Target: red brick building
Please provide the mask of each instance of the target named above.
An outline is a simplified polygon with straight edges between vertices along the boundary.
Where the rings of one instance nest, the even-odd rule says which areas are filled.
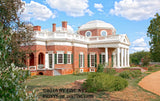
[[[79,27],[77,34],[76,34],[72,32],[67,29],[67,22],[65,21],[62,22],[62,27],[57,29],[56,24],[53,24],[52,32],[47,32],[41,31],[41,26],[34,26],[35,35],[34,36],[34,44],[31,48],[37,51],[28,55],[31,57],[27,59],[26,64],[30,70],[34,70],[37,74],[50,75],[54,76],[55,75],[60,75],[71,74],[76,71],[85,72],[95,72],[96,68],[100,64],[106,64],[107,67],[116,68],[130,67],[129,66],[129,49],[130,43],[128,38],[126,34],[124,34],[116,35],[116,29],[110,24],[102,21],[96,20],[87,23]],[[24,48],[26,47],[21,46]]]

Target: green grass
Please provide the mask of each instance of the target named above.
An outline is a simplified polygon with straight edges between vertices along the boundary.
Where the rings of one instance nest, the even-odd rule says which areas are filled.
[[[34,76],[28,79],[26,83],[29,89],[33,89],[39,87],[60,87],[67,84],[71,83],[77,80],[84,79],[88,78],[87,77],[87,75],[80,75],[76,76],[78,75],[74,75],[70,74],[72,75],[68,75],[54,76],[43,76],[45,75],[41,76]]]

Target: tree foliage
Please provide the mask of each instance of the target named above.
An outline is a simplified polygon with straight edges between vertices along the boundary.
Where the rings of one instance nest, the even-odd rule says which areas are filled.
[[[33,36],[33,30],[32,25],[31,27],[28,23],[28,26],[25,22],[21,22],[19,16],[22,11],[23,11],[22,7],[24,4],[25,3],[20,0],[1,0],[0,3],[0,20],[1,26],[3,33],[5,30],[5,34],[4,32],[3,35],[5,38],[10,38],[10,40],[7,44],[8,50],[7,50],[9,55],[11,55],[7,58],[6,59],[9,64],[13,63],[17,66],[24,66],[24,61],[21,61],[26,59],[25,55],[27,54],[25,53],[31,53],[31,51],[29,51],[31,47],[31,44],[29,43],[32,43],[31,39]],[[26,47],[29,49],[22,50],[21,47],[22,43],[24,46],[29,45],[30,45],[30,47]],[[20,61],[17,61],[18,60]]]
[[[18,16],[21,9],[24,4],[21,0],[1,0],[0,3],[0,101],[11,101],[9,100],[16,101],[21,101],[26,100],[24,101],[36,100],[36,97],[34,93],[27,93],[25,83],[26,79],[29,74],[29,72],[28,71],[24,71],[17,68],[15,67],[21,64],[20,60],[22,60],[22,59],[28,50],[26,51],[21,50],[21,44],[26,45],[30,44],[30,43],[32,31],[30,27],[23,24],[25,23],[21,22]]]
[[[154,62],[160,62],[160,17],[158,13],[155,15],[155,19],[154,17],[150,22],[150,26],[148,27],[147,36],[150,37],[151,41],[150,40],[149,44],[151,47],[150,46],[151,58],[152,58]]]
[[[146,58],[146,55],[150,60],[150,53],[148,52],[142,51],[138,51],[140,52],[137,52],[130,54],[130,64],[131,64],[140,65],[138,64],[142,61],[140,60]]]

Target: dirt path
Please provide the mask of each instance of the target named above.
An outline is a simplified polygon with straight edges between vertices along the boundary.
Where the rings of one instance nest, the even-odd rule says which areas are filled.
[[[145,89],[154,93],[160,96],[160,71],[156,72],[155,72],[145,77],[140,81],[138,85]]]

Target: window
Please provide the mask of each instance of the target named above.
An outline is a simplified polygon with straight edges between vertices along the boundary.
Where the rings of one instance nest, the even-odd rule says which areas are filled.
[[[52,68],[52,54],[49,54],[49,68]]]
[[[92,34],[92,32],[90,31],[88,31],[84,34],[88,37],[90,37]]]
[[[91,59],[90,57],[91,61],[91,67],[95,67],[95,54],[92,54],[90,55]]]
[[[67,55],[67,63],[70,64],[71,64],[71,54],[69,52]]]
[[[101,31],[101,36],[107,36],[107,32],[104,30]]]
[[[80,53],[79,61],[80,59],[79,63],[80,62],[79,64],[81,69],[82,68],[84,67],[83,64],[83,57],[84,59],[83,54],[84,53]]]
[[[64,64],[64,52],[57,52],[57,64]]]
[[[101,64],[104,64],[105,62],[105,53],[102,53],[101,56]]]

